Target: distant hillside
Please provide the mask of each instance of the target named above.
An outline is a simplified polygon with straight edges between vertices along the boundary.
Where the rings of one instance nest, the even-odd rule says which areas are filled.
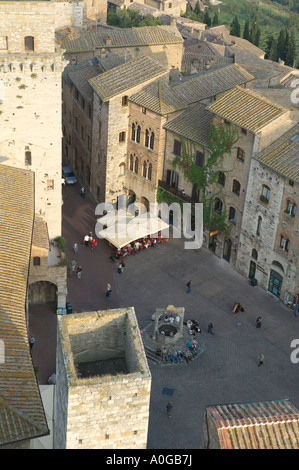
[[[275,1],[269,0],[224,0],[223,4],[217,8],[219,19],[219,24],[224,24],[229,27],[234,17],[237,16],[241,27],[241,36],[243,32],[245,22],[248,17],[252,20],[256,12],[259,12],[261,34],[259,47],[264,50],[267,38],[271,35],[277,38],[282,27],[285,26],[289,29],[294,28],[296,37],[296,48],[297,62],[299,59],[299,0],[279,0]]]

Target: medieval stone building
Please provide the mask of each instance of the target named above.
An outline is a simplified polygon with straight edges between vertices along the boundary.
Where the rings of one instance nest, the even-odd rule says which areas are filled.
[[[58,335],[57,372],[59,379],[56,389],[57,394],[56,448],[79,449],[146,449],[148,427],[151,378],[134,309],[129,308],[69,315],[60,317]]]
[[[298,270],[299,230],[297,210],[298,202],[298,175],[299,125],[294,125],[280,137],[255,155],[251,162],[247,188],[247,194],[239,240],[240,244],[236,268],[244,275],[252,279],[256,279],[258,284],[278,297],[287,302],[293,303],[293,296],[299,293]]]

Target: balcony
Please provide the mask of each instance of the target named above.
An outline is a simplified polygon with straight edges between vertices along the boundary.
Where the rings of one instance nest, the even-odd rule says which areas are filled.
[[[158,187],[169,193],[174,196],[186,202],[194,205],[195,203],[199,202],[199,200],[188,195],[183,191],[185,190],[181,190],[175,187],[170,186],[167,182],[160,180],[158,182]]]

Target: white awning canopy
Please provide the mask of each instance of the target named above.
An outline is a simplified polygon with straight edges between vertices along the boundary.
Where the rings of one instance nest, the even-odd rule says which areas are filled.
[[[120,213],[110,213],[97,220],[102,224],[108,227],[95,234],[100,238],[104,238],[105,239],[119,249],[140,238],[146,237],[150,234],[154,238],[158,233],[164,230],[168,230],[166,236],[168,236],[169,225],[158,217],[150,213],[146,213],[136,217],[132,216],[131,212],[123,211]]]

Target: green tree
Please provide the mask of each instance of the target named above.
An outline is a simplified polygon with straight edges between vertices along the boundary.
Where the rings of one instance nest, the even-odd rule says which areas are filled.
[[[243,39],[249,40],[250,36],[250,25],[249,18],[248,18],[245,23],[244,28],[243,35]]]
[[[225,201],[223,201],[224,205],[224,209],[220,215],[214,211],[215,199],[222,192],[222,187],[217,184],[221,171],[216,168],[226,155],[231,154],[233,147],[238,140],[238,129],[234,126],[227,127],[222,124],[216,128],[215,124],[211,126],[209,152],[207,152],[208,157],[203,168],[196,165],[195,150],[195,146],[191,141],[181,138],[182,148],[181,156],[174,157],[173,164],[174,169],[179,167],[183,172],[186,179],[200,191],[201,198],[203,205],[203,220],[205,227],[227,233],[231,230],[231,225],[227,223],[227,213],[225,209]]]
[[[199,0],[197,0],[197,1],[194,8],[194,12],[196,15],[197,16],[201,16],[201,13]]]
[[[237,16],[235,16],[230,26],[230,34],[233,36],[240,37],[241,31],[240,24]]]
[[[142,27],[147,26],[154,26],[161,25],[163,24],[159,18],[156,18],[152,15],[146,15],[141,21],[138,26]]]
[[[296,45],[294,31],[293,29],[289,35],[288,40],[286,53],[285,60],[285,64],[289,66],[293,67],[294,65],[296,54]]]
[[[277,47],[277,39],[273,38],[269,52],[269,54],[267,58],[270,60],[278,62]]]
[[[208,11],[206,10],[204,14],[203,21],[203,23],[207,25],[209,27],[210,27],[212,22],[211,23],[211,18]]]
[[[258,15],[256,13],[255,15],[251,25],[250,31],[250,35],[249,39],[251,43],[258,47],[259,45],[261,31],[260,31]]]
[[[274,37],[275,36],[272,35],[268,36],[268,37],[266,41],[265,48],[265,59],[269,59],[270,50],[271,50],[274,39]]]
[[[219,18],[217,12],[215,12],[212,20],[212,25],[214,26],[218,26],[219,24]]]
[[[278,38],[277,53],[278,59],[285,60],[286,58],[287,51],[288,45],[288,33],[286,27],[283,27],[280,31]]]

